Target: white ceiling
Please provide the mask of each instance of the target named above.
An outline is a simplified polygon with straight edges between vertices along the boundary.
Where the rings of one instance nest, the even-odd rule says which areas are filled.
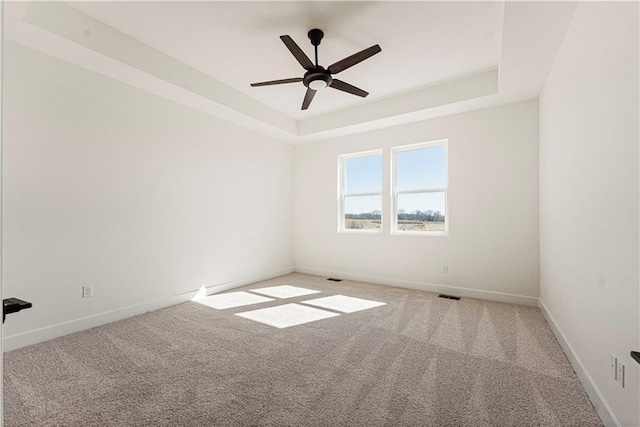
[[[456,77],[497,68],[502,34],[503,2],[461,2],[457,3],[427,2],[361,2],[96,2],[70,3],[73,7],[139,40],[296,119],[304,119],[376,99],[412,90]],[[251,88],[249,83],[302,76],[305,72],[278,37],[284,34],[290,35],[311,59],[315,56],[306,33],[312,28],[320,28],[326,34],[319,48],[319,63],[327,66],[345,57],[375,44],[382,46],[381,53],[341,73],[338,78],[370,92],[365,100],[334,89],[318,93],[310,108],[304,112],[300,109],[305,90],[302,83],[288,85]]]
[[[270,135],[293,142],[302,142],[504,103],[537,97],[576,7],[570,2],[512,2],[495,1],[449,2],[146,2],[5,3],[5,37],[14,41]],[[321,28],[326,35],[319,48],[319,63],[325,66],[377,43],[383,52],[339,74],[339,78],[371,93],[364,99],[332,89],[320,90],[308,111],[299,111],[305,89],[302,83],[253,88],[248,85],[253,82],[303,76],[304,71],[278,37],[288,33],[312,59],[314,52],[305,33],[312,28]]]

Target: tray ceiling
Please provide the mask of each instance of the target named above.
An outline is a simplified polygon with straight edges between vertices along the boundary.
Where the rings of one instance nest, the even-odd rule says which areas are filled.
[[[398,124],[537,96],[572,16],[576,4],[490,1],[454,2],[141,2],[54,2],[6,3],[5,30],[6,38],[84,67],[290,142],[302,142]],[[300,111],[305,89],[302,83],[256,88],[248,86],[253,82],[301,76],[304,71],[278,37],[288,33],[312,59],[314,52],[305,33],[312,28],[320,28],[326,34],[319,48],[319,63],[326,66],[353,53],[378,43],[383,52],[339,74],[339,78],[371,93],[365,100],[330,88],[318,92],[309,111]]]

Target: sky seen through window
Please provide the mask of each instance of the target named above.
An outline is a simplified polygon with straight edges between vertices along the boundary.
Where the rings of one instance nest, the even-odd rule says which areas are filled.
[[[396,184],[398,190],[415,190],[429,188],[446,187],[447,183],[446,158],[446,146],[437,146],[418,150],[402,151],[397,153]],[[382,155],[377,155],[345,159],[345,193],[382,192]],[[402,213],[412,213],[419,210],[423,212],[428,210],[437,211],[445,215],[445,199],[443,193],[400,194],[398,200],[398,211]],[[354,214],[367,213],[382,209],[380,196],[347,197],[345,204],[345,214]]]

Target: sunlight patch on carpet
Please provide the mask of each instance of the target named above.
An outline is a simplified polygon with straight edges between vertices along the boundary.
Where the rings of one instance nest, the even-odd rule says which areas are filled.
[[[278,328],[285,328],[328,318],[339,316],[340,314],[292,303],[279,306],[266,308],[242,313],[236,313],[235,315],[271,326]]]
[[[212,295],[194,302],[196,302],[208,306],[215,309],[224,309],[245,306],[264,302],[275,301],[271,298],[269,298],[252,294],[244,291],[240,291],[238,292],[225,293]]]
[[[286,285],[282,285],[280,286],[276,286],[257,289],[252,289],[249,291],[265,295],[272,297],[284,299],[320,293],[320,291],[313,290],[294,286]]]
[[[198,290],[194,296],[191,300],[192,301],[197,301],[203,299],[207,297],[207,290],[206,285],[202,285]]]
[[[376,307],[384,305],[387,303],[340,295],[335,295],[333,296],[325,297],[312,300],[304,301],[302,303],[346,313],[351,313]]]

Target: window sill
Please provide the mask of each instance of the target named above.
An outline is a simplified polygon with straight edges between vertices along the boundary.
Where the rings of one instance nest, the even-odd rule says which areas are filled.
[[[449,236],[449,232],[432,232],[398,231],[394,231],[390,233],[392,234],[390,235],[406,236],[419,236],[426,237],[430,236],[439,237],[445,237]]]

